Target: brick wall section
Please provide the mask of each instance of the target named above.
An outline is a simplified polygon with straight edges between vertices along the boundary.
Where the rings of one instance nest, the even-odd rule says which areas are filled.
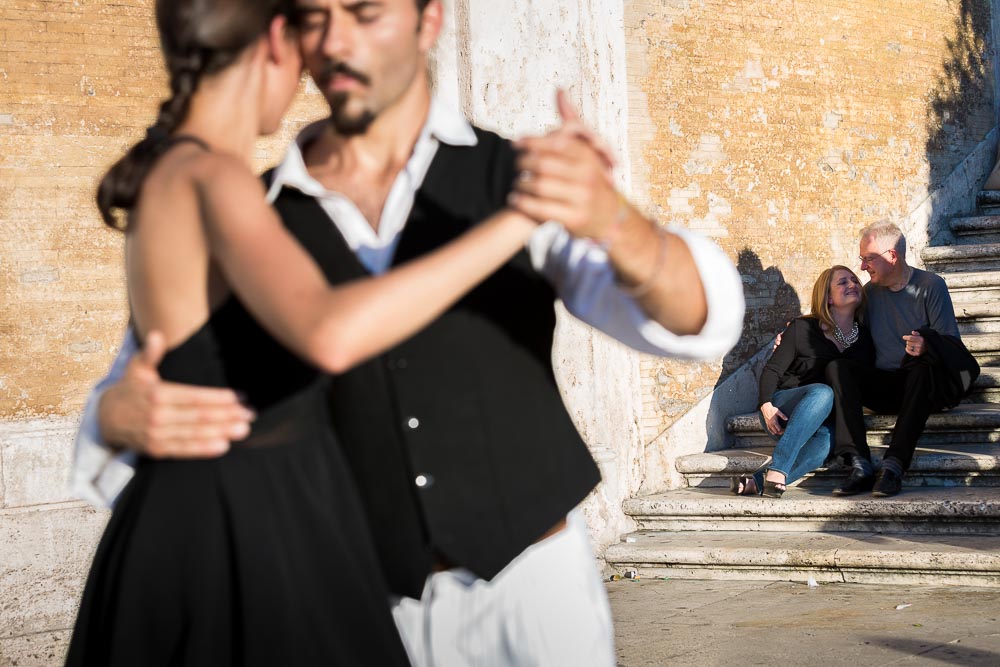
[[[0,227],[0,339],[0,420],[76,414],[91,383],[105,371],[125,329],[126,315],[122,278],[121,235],[103,227],[93,203],[94,187],[103,170],[142,134],[153,119],[166,88],[152,16],[152,3],[147,0],[118,0],[114,3],[23,0],[5,0],[0,8]],[[278,161],[285,142],[307,119],[321,116],[324,105],[317,93],[301,98],[278,135],[262,142],[257,155],[258,169]]]
[[[741,268],[745,283],[748,308],[744,338],[722,364],[691,365],[650,360],[643,363],[644,437],[648,443],[768,341],[786,319],[807,309],[812,283],[820,271],[835,262],[857,266],[857,232],[869,222],[906,217],[994,127],[989,3],[966,0],[835,0],[831,2],[755,1],[750,2],[637,0],[626,4],[630,109],[630,136],[633,179],[645,204],[663,220],[713,236]]]
[[[60,665],[91,555],[107,515],[70,498],[66,483],[77,416],[90,386],[106,371],[123,335],[127,317],[122,277],[122,235],[103,226],[93,203],[94,188],[104,169],[151,125],[166,89],[152,14],[152,0],[87,1],[4,0],[0,5],[0,230],[0,436],[0,665]],[[277,162],[287,141],[308,119],[321,117],[326,105],[314,89],[301,96],[277,135],[261,142],[255,158],[258,170]]]

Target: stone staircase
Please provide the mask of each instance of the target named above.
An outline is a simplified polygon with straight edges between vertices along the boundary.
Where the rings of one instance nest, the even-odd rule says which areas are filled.
[[[637,522],[638,529],[607,549],[608,565],[621,570],[635,569],[640,576],[716,579],[843,581],[865,583],[947,584],[1000,587],[1000,404],[1000,314],[1000,209],[950,221],[957,245],[926,248],[920,255],[926,268],[941,275],[949,286],[963,338],[983,369],[967,400],[955,409],[931,416],[900,495],[878,500],[866,494],[847,498],[835,498],[830,492],[848,472],[840,466],[816,470],[778,499],[732,496],[728,487],[731,476],[752,472],[767,461],[774,446],[754,414],[732,416],[727,422],[732,449],[680,457],[675,464],[687,488],[626,500],[623,510]],[[873,454],[880,461],[895,417],[868,415],[866,421]]]

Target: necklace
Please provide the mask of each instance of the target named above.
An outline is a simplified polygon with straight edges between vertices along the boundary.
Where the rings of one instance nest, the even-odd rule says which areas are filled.
[[[854,321],[848,334],[845,335],[838,325],[835,324],[834,338],[846,349],[858,341],[859,331],[858,323]]]

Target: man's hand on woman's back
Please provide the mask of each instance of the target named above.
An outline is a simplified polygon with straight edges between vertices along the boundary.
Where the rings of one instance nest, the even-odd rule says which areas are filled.
[[[162,381],[157,368],[166,350],[163,336],[155,331],[148,334],[143,350],[131,359],[121,380],[107,389],[101,398],[98,410],[98,419],[103,440],[112,447],[130,449],[154,458],[208,458],[222,455],[228,450],[231,441],[243,439],[249,432],[254,413],[242,405],[236,393],[229,389],[192,386]]]
[[[792,321],[787,321],[783,329],[778,333],[776,337],[772,348],[772,352],[778,348],[781,345],[782,337],[784,333],[790,325]]]

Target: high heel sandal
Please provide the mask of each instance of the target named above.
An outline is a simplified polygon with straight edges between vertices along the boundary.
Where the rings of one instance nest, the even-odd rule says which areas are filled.
[[[765,483],[764,478],[765,471],[760,469],[748,476],[739,476],[731,478],[730,485],[730,491],[735,495],[760,495]],[[748,491],[750,482],[754,484],[753,491]]]
[[[764,497],[772,498],[776,499],[781,498],[786,489],[785,483],[780,483],[768,480],[764,480],[761,495]]]

